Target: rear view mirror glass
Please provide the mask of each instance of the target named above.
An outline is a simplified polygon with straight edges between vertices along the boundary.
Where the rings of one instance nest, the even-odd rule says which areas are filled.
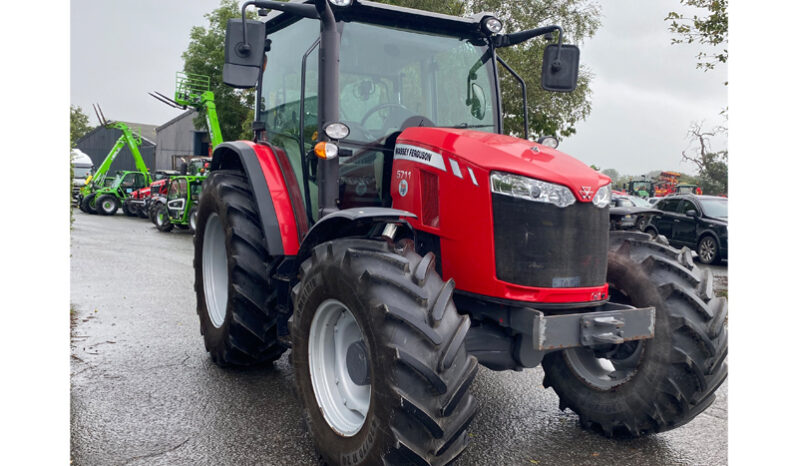
[[[265,45],[265,23],[251,19],[246,21],[246,36],[248,47],[245,47],[244,41],[243,22],[239,19],[230,19],[227,24],[225,43],[225,63],[223,69],[223,79],[224,83],[236,88],[251,88],[256,86],[263,62]]]
[[[579,47],[572,45],[564,45],[551,44],[546,47],[544,52],[541,84],[544,90],[556,92],[571,92],[576,88],[579,65]]]

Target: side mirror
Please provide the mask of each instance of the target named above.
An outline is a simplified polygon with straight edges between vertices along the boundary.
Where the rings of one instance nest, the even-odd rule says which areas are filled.
[[[471,83],[471,96],[469,104],[471,108],[471,113],[477,120],[483,120],[486,113],[486,97],[483,89],[476,83]]]
[[[541,83],[544,90],[556,92],[570,92],[576,89],[579,66],[579,48],[574,45],[566,45],[550,44],[545,48],[543,58],[542,76]]]
[[[696,217],[698,216],[696,210],[691,209],[687,211],[686,214],[689,217]]]
[[[237,88],[251,88],[256,86],[263,62],[265,47],[265,23],[254,20],[246,20],[246,35],[248,44],[244,44],[244,23],[239,19],[230,19],[227,24],[225,43],[225,61],[223,69],[223,80],[225,84]]]

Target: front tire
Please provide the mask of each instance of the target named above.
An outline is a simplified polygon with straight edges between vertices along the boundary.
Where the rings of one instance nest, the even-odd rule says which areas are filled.
[[[153,220],[155,225],[159,231],[164,232],[170,232],[174,226],[171,222],[166,205],[161,203],[156,206],[156,209],[153,215]]]
[[[198,207],[197,228],[194,238],[195,287],[201,334],[213,362],[221,366],[237,365],[242,366],[271,362],[279,358],[287,348],[278,340],[277,317],[277,292],[271,277],[271,267],[275,262],[267,250],[255,200],[246,179],[239,171],[213,171],[204,183],[204,191]]]
[[[607,436],[633,437],[670,430],[688,422],[707,408],[715,399],[714,393],[726,377],[727,334],[725,323],[727,312],[727,299],[713,296],[711,271],[698,269],[692,262],[692,254],[687,248],[677,251],[662,240],[651,241],[646,234],[628,232],[610,233],[610,248],[607,277],[613,301],[640,307],[655,306],[655,335],[652,339],[601,348],[578,347],[548,354],[543,360],[544,387],[552,387],[559,397],[561,409],[569,408],[578,414],[583,427],[601,432]]]
[[[87,213],[92,214],[97,214],[96,205],[95,203],[96,193],[91,193],[82,199],[81,204],[81,210]]]
[[[476,402],[468,389],[476,374],[478,363],[465,349],[464,340],[470,326],[470,318],[457,313],[452,300],[454,281],[443,282],[435,271],[434,255],[428,254],[423,258],[406,248],[400,252],[381,241],[344,238],[319,245],[302,265],[301,281],[294,289],[294,313],[291,324],[292,356],[300,399],[319,454],[329,465],[384,464],[447,464],[460,454],[468,443],[467,427],[477,411]]]
[[[102,196],[97,200],[95,204],[96,210],[99,214],[109,216],[115,215],[119,207],[119,200],[113,195],[107,194]]]
[[[136,205],[134,204],[129,204],[126,199],[122,204],[122,208],[123,212],[126,216],[133,217],[137,216],[138,214],[138,209]]]

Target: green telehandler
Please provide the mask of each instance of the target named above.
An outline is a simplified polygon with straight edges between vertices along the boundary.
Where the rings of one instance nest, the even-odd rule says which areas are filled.
[[[138,189],[151,183],[150,173],[144,162],[139,149],[142,141],[140,133],[137,137],[125,123],[109,121],[105,117],[99,105],[93,107],[98,120],[105,128],[115,128],[121,130],[122,134],[95,173],[87,181],[86,185],[80,190],[79,205],[82,211],[93,214],[113,215],[128,195]],[[114,177],[109,177],[109,169],[117,156],[126,144],[131,153],[138,171],[118,171]]]
[[[176,226],[182,229],[188,228],[193,232],[196,225],[196,213],[203,182],[208,174],[207,165],[208,159],[191,160],[196,167],[184,166],[183,175],[171,177],[167,197],[154,202],[151,218],[160,232],[169,232]],[[207,76],[181,72],[177,72],[174,100],[158,92],[149,95],[172,107],[185,110],[189,107],[205,111],[211,146],[215,147],[223,142],[222,134],[216,110],[214,93],[210,89],[210,78]]]

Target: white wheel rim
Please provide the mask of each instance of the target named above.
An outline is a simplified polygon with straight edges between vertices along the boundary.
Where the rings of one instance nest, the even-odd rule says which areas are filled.
[[[312,385],[317,403],[328,425],[336,432],[345,437],[351,437],[358,433],[364,424],[370,406],[371,384],[357,385],[350,376],[346,361],[346,356],[350,345],[364,339],[361,329],[353,315],[343,303],[334,299],[328,299],[319,305],[311,322],[308,346],[309,366]]]
[[[226,317],[228,292],[228,273],[225,237],[220,218],[216,213],[212,213],[206,222],[203,240],[202,261],[203,287],[207,311],[211,322],[214,327],[219,328],[223,325]]]

